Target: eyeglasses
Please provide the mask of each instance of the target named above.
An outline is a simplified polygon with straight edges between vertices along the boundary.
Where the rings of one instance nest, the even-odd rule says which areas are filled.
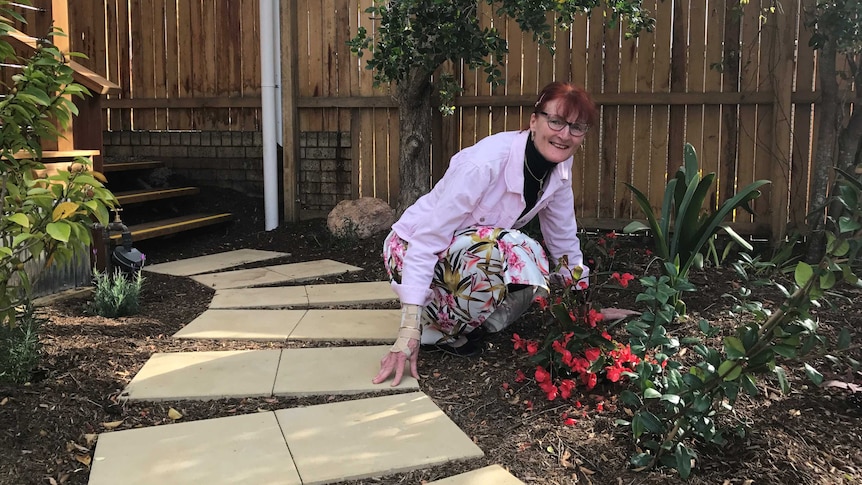
[[[570,123],[560,118],[551,115],[543,111],[538,111],[535,113],[546,116],[549,128],[555,131],[560,131],[567,126],[568,126],[570,134],[574,136],[583,136],[588,132],[590,127],[588,124],[576,122]]]

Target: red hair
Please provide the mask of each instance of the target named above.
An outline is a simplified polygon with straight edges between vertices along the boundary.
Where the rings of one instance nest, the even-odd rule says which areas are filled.
[[[545,107],[550,101],[555,100],[559,101],[556,114],[568,119],[573,112],[578,114],[577,121],[593,125],[596,123],[598,116],[597,108],[587,92],[581,87],[571,83],[558,81],[549,84],[542,90],[534,107],[534,112],[545,111]]]

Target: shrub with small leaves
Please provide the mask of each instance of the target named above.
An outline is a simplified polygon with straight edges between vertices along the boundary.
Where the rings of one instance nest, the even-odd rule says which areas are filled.
[[[16,319],[19,324],[14,327],[0,325],[0,382],[19,384],[25,383],[30,380],[34,370],[38,366],[41,346],[39,339],[39,328],[45,320],[38,315],[30,303],[17,309],[18,314]]]
[[[91,305],[91,311],[98,315],[109,318],[133,315],[139,311],[140,294],[144,281],[141,270],[131,275],[127,275],[118,270],[112,275],[94,269],[94,281],[95,291],[94,300]]]

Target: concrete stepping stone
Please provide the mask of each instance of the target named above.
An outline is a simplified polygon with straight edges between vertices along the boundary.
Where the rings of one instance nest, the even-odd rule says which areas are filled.
[[[378,310],[356,309],[347,309],[343,310],[308,310],[287,338],[291,340],[332,341],[345,340],[383,342],[391,343],[395,341],[401,316],[399,309]]]
[[[371,383],[372,377],[376,375],[380,367],[380,360],[390,349],[389,345],[382,346],[287,349],[283,350],[273,389],[273,395],[294,396],[345,394],[390,390],[389,381],[376,385]],[[409,367],[405,364],[405,373],[397,389],[418,390],[418,381],[409,374]]]
[[[429,482],[428,485],[485,485],[489,484],[500,485],[522,485],[525,483],[512,475],[502,467],[498,465],[493,465],[476,470],[440,480]]]
[[[214,485],[254,484],[269,485],[298,485],[302,484],[274,413],[268,412],[105,433],[99,434],[89,478],[89,485],[197,485],[201,484]]]
[[[192,279],[212,288],[217,289],[237,288],[268,285],[291,282],[299,282],[321,277],[341,274],[347,272],[361,271],[361,268],[327,259],[322,260],[288,264],[241,270],[192,276]]]
[[[463,460],[482,457],[484,453],[424,393],[417,392],[298,408],[279,410],[275,413],[304,485],[320,484],[392,474],[440,464],[455,460]]]
[[[307,310],[274,310],[246,309],[244,310],[207,310],[173,335],[174,338],[187,339],[225,339],[232,340],[236,339],[262,341],[285,341],[305,315]]]
[[[239,249],[241,250],[230,251],[204,256],[151,265],[145,265],[144,270],[150,272],[178,276],[189,276],[216,271],[249,263],[290,256],[289,253],[266,251],[250,249]]]
[[[188,399],[209,400],[227,397],[266,397],[274,395],[301,396],[346,394],[391,391],[390,381],[373,385],[370,380],[379,371],[380,359],[389,351],[389,346],[385,346],[293,349],[270,349],[266,350],[157,353],[148,360],[120,395],[122,399],[154,401]],[[418,381],[409,374],[409,369],[405,363],[405,373],[398,390],[418,390]]]
[[[256,397],[271,396],[281,352],[278,348],[273,350],[157,353],[150,358],[127,386],[120,396],[122,399],[155,401],[164,400],[197,399],[209,400],[230,397]]]
[[[361,282],[321,285],[251,288],[241,288],[217,290],[208,308],[216,309],[239,308],[290,307],[322,307],[334,305],[350,305],[379,303],[393,301],[397,299],[388,282]]]

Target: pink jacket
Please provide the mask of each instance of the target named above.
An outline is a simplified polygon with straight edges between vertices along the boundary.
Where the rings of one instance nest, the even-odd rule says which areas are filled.
[[[545,243],[551,254],[551,269],[561,256],[567,255],[570,267],[581,265],[586,273],[577,232],[573,191],[569,180],[573,159],[569,158],[556,167],[547,180],[544,193],[530,212],[519,218],[527,204],[523,196],[525,152],[528,130],[516,132],[503,132],[488,137],[454,155],[444,176],[431,191],[409,207],[393,226],[393,230],[409,244],[403,265],[402,283],[391,283],[402,304],[426,305],[431,299],[430,285],[439,254],[448,248],[456,231],[473,226],[486,226],[517,229],[525,225],[538,213]]]

